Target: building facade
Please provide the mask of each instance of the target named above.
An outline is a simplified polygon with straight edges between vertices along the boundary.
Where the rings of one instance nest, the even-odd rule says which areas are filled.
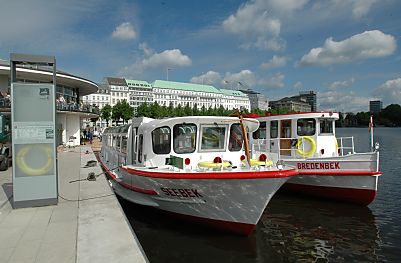
[[[120,78],[109,77],[105,78],[105,83],[108,87],[110,91],[110,105],[113,106],[119,102],[121,102],[124,100],[126,100],[128,104],[130,99],[129,96],[129,89],[125,79],[121,78]]]
[[[210,85],[206,85],[171,81],[157,80],[152,83],[140,80],[136,80],[117,78],[111,78],[105,78],[105,84],[100,86],[99,92],[85,97],[85,102],[91,105],[101,103],[102,107],[107,104],[114,106],[118,101],[126,100],[135,112],[138,107],[146,102],[149,104],[156,102],[161,106],[184,107],[187,105],[192,108],[196,106],[199,110],[203,107],[207,108],[218,108],[222,106],[226,109],[231,110],[237,108],[251,110],[250,98],[246,94],[238,90],[222,89],[216,88]],[[109,96],[102,92],[103,88],[109,92]]]
[[[370,101],[369,104],[369,112],[372,114],[376,114],[380,113],[383,107],[382,101],[378,100],[374,100],[376,101]]]
[[[99,109],[102,109],[105,105],[109,104],[110,105],[111,98],[109,86],[107,84],[103,83],[104,84],[98,84],[99,89],[96,93],[90,94],[82,97],[82,100],[84,104],[91,105],[97,105]]]
[[[136,113],[139,106],[145,103],[153,103],[153,98],[152,85],[149,83],[145,81],[137,80],[132,80],[126,79],[126,82],[128,86],[129,90],[129,101],[130,106],[134,108],[134,112]]]
[[[293,96],[295,97],[286,97],[277,101],[272,101],[270,102],[271,108],[276,109],[285,109],[291,112],[311,112],[311,106],[310,104],[306,102],[306,100],[297,96]]]
[[[248,96],[250,101],[250,105],[251,111],[258,109],[266,111],[270,110],[268,98],[263,94],[256,92],[250,89],[245,89],[247,90],[239,90],[244,93]]]
[[[304,98],[306,101],[311,107],[311,112],[316,112],[317,110],[317,99],[316,92],[312,91],[302,91],[299,93],[299,97]]]

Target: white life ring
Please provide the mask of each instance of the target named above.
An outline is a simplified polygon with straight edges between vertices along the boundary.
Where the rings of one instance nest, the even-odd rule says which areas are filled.
[[[26,146],[20,149],[17,154],[16,159],[17,166],[27,175],[32,176],[44,175],[47,172],[53,167],[53,160],[52,151],[50,147],[46,147],[46,146],[41,145],[34,148],[40,148],[47,156],[47,162],[43,165],[41,167],[35,168],[32,167],[27,164],[25,158],[29,151],[31,151],[33,146]]]

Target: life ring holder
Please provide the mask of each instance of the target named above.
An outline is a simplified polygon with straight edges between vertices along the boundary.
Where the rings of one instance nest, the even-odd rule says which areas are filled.
[[[250,165],[253,166],[265,166],[269,167],[273,165],[273,161],[271,160],[262,161],[255,159],[250,159]],[[244,163],[246,163],[246,160],[241,161]]]
[[[312,137],[308,136],[302,136],[304,137],[299,137],[296,146],[296,153],[301,156],[304,157],[312,157],[313,155],[316,151],[316,143]],[[302,144],[303,140],[305,140],[309,142],[311,146],[309,150],[307,151],[303,151],[302,148]]]
[[[198,163],[198,167],[203,168],[219,169],[223,167],[224,168],[230,167],[232,164],[228,161],[224,161],[220,163],[216,163],[212,161],[203,161]]]
[[[50,148],[45,146],[40,146],[37,148],[39,148],[46,153],[47,157],[47,162],[42,166],[38,168],[33,168],[31,167],[27,164],[25,159],[28,152],[32,150],[32,146],[26,146],[19,150],[19,151],[16,157],[17,166],[27,175],[32,176],[44,175],[52,166],[53,162],[52,152]]]

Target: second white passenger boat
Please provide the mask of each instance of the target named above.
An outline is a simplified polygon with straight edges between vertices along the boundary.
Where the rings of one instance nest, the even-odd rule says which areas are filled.
[[[247,235],[252,232],[270,200],[278,189],[290,178],[297,175],[296,169],[286,167],[262,154],[251,159],[247,145],[246,133],[254,131],[259,127],[259,121],[232,117],[185,117],[165,119],[135,118],[131,124],[119,127],[108,128],[104,131],[102,148],[99,158],[110,179],[111,184],[117,194],[131,202],[161,209],[191,220],[234,232]]]
[[[298,169],[299,176],[290,179],[282,188],[295,192],[321,197],[363,205],[368,205],[373,201],[377,193],[378,178],[382,174],[379,170],[379,155],[378,146],[374,147],[372,138],[371,151],[362,153],[355,152],[353,137],[336,137],[335,122],[339,117],[339,113],[327,112],[311,112],[265,116],[257,118],[260,122],[260,128],[253,134],[252,143],[252,150],[268,154],[279,154],[282,160]]]

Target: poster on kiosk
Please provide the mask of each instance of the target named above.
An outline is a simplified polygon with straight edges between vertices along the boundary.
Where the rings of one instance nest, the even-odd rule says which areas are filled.
[[[55,133],[55,118],[56,114],[55,95],[55,57],[14,54],[11,54],[10,59],[11,70],[12,124],[13,179],[13,203],[14,208],[48,205],[57,204],[58,200],[57,177],[57,171]],[[19,70],[27,67],[25,65],[33,65],[45,68],[50,68],[53,74],[48,74],[41,83],[30,82],[29,75],[20,74]],[[18,67],[21,63],[24,67]]]

